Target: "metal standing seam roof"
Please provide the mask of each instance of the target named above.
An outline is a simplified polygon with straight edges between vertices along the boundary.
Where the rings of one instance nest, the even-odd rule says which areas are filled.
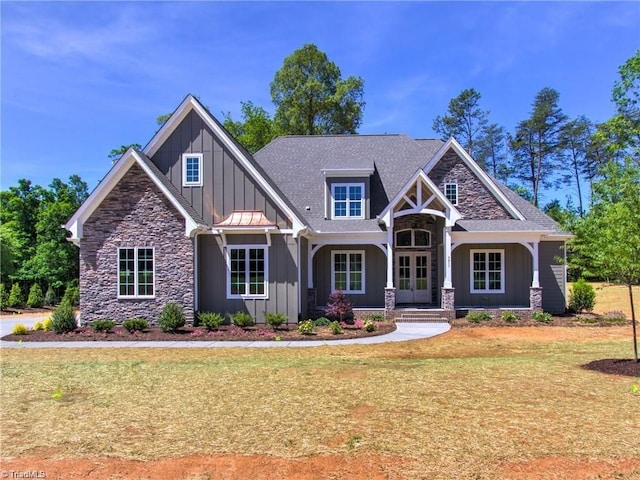
[[[269,220],[262,211],[234,211],[223,220],[215,225],[213,227],[276,227],[276,224]]]

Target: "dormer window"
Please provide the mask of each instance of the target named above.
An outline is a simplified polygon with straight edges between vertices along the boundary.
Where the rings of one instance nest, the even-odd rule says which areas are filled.
[[[457,205],[458,203],[458,187],[457,183],[445,183],[444,188],[444,192],[446,197],[453,205]]]
[[[332,200],[332,217],[337,219],[356,218],[360,219],[364,218],[364,183],[334,183],[331,188]]]
[[[183,154],[182,158],[183,168],[183,186],[202,186],[202,170],[203,154]]]

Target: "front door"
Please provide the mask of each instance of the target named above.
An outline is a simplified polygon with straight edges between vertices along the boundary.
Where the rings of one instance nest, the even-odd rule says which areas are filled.
[[[396,254],[396,303],[403,304],[418,304],[431,303],[430,272],[430,253],[426,252],[402,252]]]

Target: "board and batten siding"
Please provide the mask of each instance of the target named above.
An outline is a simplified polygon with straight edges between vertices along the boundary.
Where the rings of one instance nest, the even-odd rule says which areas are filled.
[[[268,219],[274,222],[281,229],[291,228],[291,223],[287,217],[267,195],[251,176],[217,138],[196,112],[191,111],[153,156],[152,160],[157,166],[170,180],[187,200],[209,225],[220,222],[234,211],[243,210],[263,211]],[[202,186],[183,186],[182,153],[203,153]]]
[[[566,308],[566,283],[565,266],[563,261],[564,257],[564,242],[545,242],[539,243],[540,284],[543,289],[542,293],[543,297],[543,310],[555,314],[564,313]]]
[[[464,244],[457,247],[452,253],[452,280],[455,291],[455,304],[457,308],[464,307],[529,307],[529,296],[533,270],[531,253],[523,246],[518,244]],[[505,287],[505,293],[500,294],[488,293],[471,293],[470,281],[471,275],[471,256],[469,252],[473,249],[504,249]]]
[[[343,250],[352,251],[365,251],[365,294],[359,294],[345,293],[355,307],[384,307],[384,288],[386,284],[386,256],[377,246],[371,245],[328,245],[319,249],[313,257],[313,268],[314,284],[317,290],[317,305],[326,305],[331,291],[331,271],[332,257],[331,252]]]
[[[289,323],[295,324],[298,319],[297,246],[291,235],[271,234],[271,245],[268,249],[268,299],[227,299],[227,271],[226,260],[221,238],[217,235],[203,234],[198,236],[198,310],[215,312],[223,314],[244,311],[249,313],[255,318],[257,323],[264,323],[264,312],[286,313]],[[228,245],[266,245],[265,235],[244,234],[246,235],[227,235]]]

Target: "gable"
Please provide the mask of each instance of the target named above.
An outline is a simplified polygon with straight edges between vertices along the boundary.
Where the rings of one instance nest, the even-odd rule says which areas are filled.
[[[458,200],[457,209],[465,219],[503,220],[514,218],[497,198],[463,160],[454,149],[449,149],[428,173],[429,178],[433,181],[440,191],[444,192],[446,183],[453,183],[458,185]]]
[[[203,219],[206,224],[211,226],[220,222],[235,211],[262,211],[268,219],[282,229],[292,228],[292,222],[280,206],[268,195],[258,179],[249,173],[238,157],[231,152],[220,137],[195,110],[191,110],[174,128],[157,148],[151,158],[154,163]],[[202,154],[202,186],[184,186],[183,171],[182,158],[184,153]]]

